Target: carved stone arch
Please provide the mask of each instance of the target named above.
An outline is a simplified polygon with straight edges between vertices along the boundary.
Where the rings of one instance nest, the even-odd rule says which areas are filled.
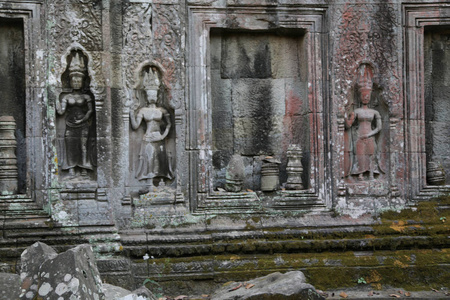
[[[160,89],[163,97],[162,102],[163,106],[168,106],[171,110],[175,110],[176,106],[170,99],[171,92],[170,85],[167,78],[167,72],[161,63],[151,60],[146,60],[138,65],[135,71],[134,78],[135,76],[135,83],[133,87],[134,91],[142,89],[142,73],[148,68],[155,67],[160,74],[162,80]]]
[[[355,99],[355,95],[354,95],[357,84],[357,73],[359,69],[362,65],[369,65],[372,69],[374,75],[372,80],[374,84],[374,86],[378,89],[383,89],[380,85],[379,76],[379,69],[377,65],[377,64],[372,61],[366,60],[362,60],[355,63],[352,70],[353,77],[352,82],[349,86],[348,89],[348,95],[352,98],[348,99],[354,101]],[[346,110],[352,105],[352,101],[348,101],[344,104]]]
[[[104,81],[100,74],[100,61],[99,63],[95,57],[80,44],[77,42],[73,42],[66,50],[61,57],[61,68],[57,71],[56,76],[58,86],[63,87],[61,78],[63,74],[66,70],[68,66],[67,59],[73,51],[81,51],[87,58],[88,63],[87,68],[88,75],[90,79],[90,85],[89,87],[95,98],[96,106],[102,106],[104,99],[104,88],[105,86]]]
[[[161,74],[163,79],[162,83],[165,87],[167,85],[164,81],[166,71],[162,65],[159,62],[150,60],[147,60],[139,64],[135,71],[135,83],[134,88],[142,88],[142,73],[146,68],[151,67],[156,67]]]

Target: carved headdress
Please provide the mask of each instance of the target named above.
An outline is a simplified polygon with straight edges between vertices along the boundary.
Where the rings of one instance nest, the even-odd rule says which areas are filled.
[[[76,75],[80,76],[84,76],[85,74],[86,68],[85,63],[83,58],[80,54],[79,52],[75,52],[75,54],[73,57],[69,67],[69,76],[71,77]]]
[[[148,90],[153,90],[158,91],[160,86],[160,82],[158,70],[154,67],[150,67],[148,72],[144,71],[143,81],[142,86],[143,84],[143,89]]]
[[[358,78],[357,83],[359,88],[370,89],[372,89],[373,85],[373,71],[372,67],[368,64],[361,64],[358,69]]]

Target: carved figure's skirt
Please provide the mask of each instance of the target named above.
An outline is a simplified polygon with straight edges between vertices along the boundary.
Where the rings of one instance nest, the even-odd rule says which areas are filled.
[[[165,145],[164,141],[154,142],[150,142],[143,140],[142,145],[140,150],[139,159],[137,167],[136,177],[138,180],[149,179],[157,177],[163,177],[171,179],[170,171],[168,161],[167,154],[165,150]]]
[[[65,149],[66,155],[62,169],[65,170],[77,167],[93,170],[93,167],[89,158],[89,152],[91,147],[88,145],[89,141],[89,124],[85,122],[84,126],[74,127],[69,126],[66,123],[65,140]]]
[[[376,173],[379,173],[377,164],[376,159],[376,145],[374,136],[366,139],[357,139],[355,147],[355,160],[353,165],[351,174],[355,175],[363,173],[371,170]]]

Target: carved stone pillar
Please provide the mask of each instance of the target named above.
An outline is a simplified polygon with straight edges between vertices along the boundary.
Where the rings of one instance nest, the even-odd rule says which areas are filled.
[[[290,145],[287,151],[288,162],[287,167],[287,171],[288,177],[286,185],[286,189],[291,190],[300,190],[304,189],[302,178],[303,168],[301,160],[302,158],[302,150],[300,145],[294,144]]]
[[[16,127],[16,123],[13,116],[2,116],[0,119],[0,192],[2,195],[9,194],[13,194],[17,193],[18,183],[18,176],[17,161],[15,153],[17,144],[16,139],[14,134]]]

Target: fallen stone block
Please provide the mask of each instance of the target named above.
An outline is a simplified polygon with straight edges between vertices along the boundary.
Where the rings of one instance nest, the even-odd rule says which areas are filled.
[[[37,280],[40,266],[42,265],[42,263],[49,259],[55,258],[58,254],[54,249],[49,246],[41,242],[37,242],[32,245],[22,252],[21,257],[21,272],[20,276],[21,282],[21,292],[19,297],[21,300],[32,299],[37,292],[38,282]]]
[[[319,300],[326,299],[317,293],[312,285],[306,283],[305,275],[299,271],[292,271],[284,274],[277,272],[245,282],[235,282],[227,283],[214,293],[211,298],[213,300],[232,300],[236,299],[259,300],[276,300],[280,299],[287,300]]]
[[[39,283],[37,291],[37,297],[42,299],[55,300],[70,299],[97,300],[106,299],[102,289],[102,285],[99,273],[95,263],[94,255],[90,245],[80,245],[44,262],[40,268],[38,278]]]

